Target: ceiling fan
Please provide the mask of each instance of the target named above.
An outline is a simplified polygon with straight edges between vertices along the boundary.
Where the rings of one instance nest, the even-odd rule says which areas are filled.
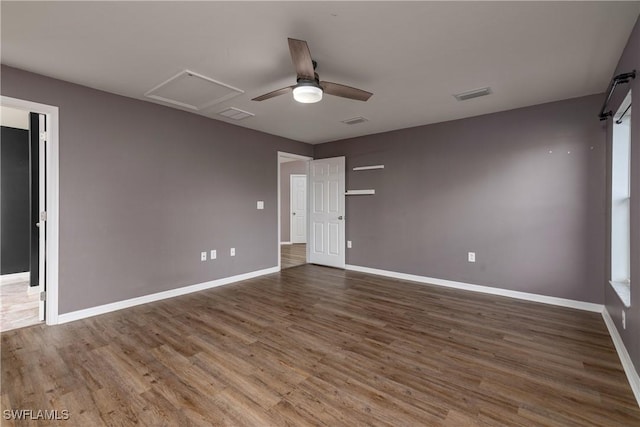
[[[292,91],[295,100],[302,103],[314,103],[320,101],[324,93],[345,98],[363,101],[367,101],[373,94],[363,90],[340,84],[329,82],[319,80],[319,75],[314,71],[318,63],[312,59],[309,48],[306,41],[288,38],[288,41],[291,57],[297,73],[297,84],[270,92],[252,99],[254,101],[263,101]]]

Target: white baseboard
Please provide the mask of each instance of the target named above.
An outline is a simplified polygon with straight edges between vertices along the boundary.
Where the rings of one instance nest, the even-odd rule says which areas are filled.
[[[502,296],[566,307],[593,312],[602,313],[604,308],[603,304],[598,304],[574,300],[529,293],[466,283],[415,275],[371,268],[352,265],[346,265],[345,268],[349,270],[399,279],[404,280],[452,288]]]
[[[640,378],[634,366],[630,356],[619,333],[615,324],[609,313],[605,308],[602,313],[603,318],[618,354],[628,380],[639,406],[640,406]]]
[[[0,285],[10,284],[18,282],[29,281],[30,277],[30,273],[28,271],[26,272],[22,272],[3,275],[0,276]]]
[[[290,245],[293,243],[290,241],[284,241],[279,243],[281,244],[279,245]]]
[[[200,291],[241,281],[269,274],[276,273],[280,271],[278,267],[273,267],[211,281],[152,294],[107,304],[80,310],[67,313],[59,314],[57,323],[61,324],[94,316],[122,309],[178,296]]]

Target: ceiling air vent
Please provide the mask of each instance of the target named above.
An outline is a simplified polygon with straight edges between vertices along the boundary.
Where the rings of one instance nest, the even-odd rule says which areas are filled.
[[[485,88],[476,89],[456,94],[452,95],[459,101],[462,101],[474,98],[488,95],[492,93],[491,87],[483,87]]]
[[[255,116],[255,114],[245,111],[232,107],[230,107],[217,114],[230,119],[237,120],[241,120],[246,118]]]
[[[184,70],[167,80],[154,87],[145,94],[146,97],[163,102],[194,110],[199,111],[218,103],[229,99],[244,93],[242,90],[188,70]]]
[[[347,119],[342,121],[342,123],[344,123],[348,125],[353,125],[366,122],[369,120],[363,117],[355,117],[353,118]]]

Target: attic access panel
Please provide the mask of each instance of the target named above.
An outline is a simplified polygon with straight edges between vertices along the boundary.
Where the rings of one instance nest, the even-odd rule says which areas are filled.
[[[188,70],[184,70],[145,93],[145,97],[171,104],[198,111],[202,110],[213,105],[227,100],[244,93],[242,90]]]

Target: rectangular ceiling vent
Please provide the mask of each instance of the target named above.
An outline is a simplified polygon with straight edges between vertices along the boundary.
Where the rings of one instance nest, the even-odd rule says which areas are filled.
[[[197,111],[201,110],[244,93],[242,90],[188,70],[184,70],[167,80],[161,83],[145,93],[145,97]]]
[[[470,99],[488,95],[492,93],[491,88],[489,87],[483,87],[485,88],[480,88],[452,95],[459,101],[462,101]]]
[[[241,120],[246,118],[255,116],[255,114],[242,110],[232,107],[230,107],[218,113],[220,115],[226,118],[237,120]]]
[[[360,116],[358,117],[356,117],[344,120],[341,122],[349,125],[353,125],[366,122],[369,120],[365,118]]]

